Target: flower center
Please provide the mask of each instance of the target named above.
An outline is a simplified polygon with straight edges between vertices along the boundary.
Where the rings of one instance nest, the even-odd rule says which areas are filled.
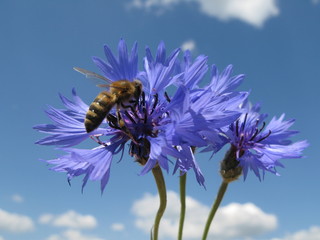
[[[240,125],[240,121],[239,119],[237,120],[235,125],[236,143],[237,147],[243,155],[244,151],[248,149],[252,148],[257,144],[269,137],[271,134],[271,130],[269,130],[267,134],[262,134],[262,132],[267,124],[264,121],[259,129],[258,126],[260,122],[260,119],[256,119],[255,123],[252,125],[247,126],[248,114],[249,113],[247,113],[244,118],[243,122]]]
[[[157,126],[161,125],[159,123],[162,118],[166,117],[167,114],[163,111],[164,107],[163,103],[160,103],[158,94],[153,95],[151,99],[146,100],[145,92],[142,92],[140,98],[132,104],[127,106],[121,104],[122,109],[118,111],[114,114],[107,114],[107,120],[110,127],[120,131],[125,135],[131,140],[129,148],[129,154],[134,157],[140,164],[144,165],[149,157],[150,149],[150,143],[148,139],[149,137],[153,138],[157,137],[158,133]]]

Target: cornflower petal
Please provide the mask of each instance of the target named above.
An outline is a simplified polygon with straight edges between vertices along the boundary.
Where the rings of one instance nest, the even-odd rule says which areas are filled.
[[[243,101],[247,98],[248,94],[247,93],[241,94],[236,94],[232,97],[228,96],[219,96],[212,98],[211,92],[205,91],[196,101],[192,103],[191,108],[196,112],[200,112],[203,117],[208,121],[208,128],[215,129],[223,127],[228,125],[236,120],[241,114],[241,112],[237,110],[236,106],[239,102]]]
[[[88,109],[88,106],[84,104],[80,98],[76,94],[75,90],[73,88],[73,101],[70,100],[60,95],[60,98],[67,109],[68,110],[61,110],[48,106],[48,109],[45,111],[48,117],[52,120],[54,124],[40,124],[32,127],[40,132],[46,133],[52,135],[36,141],[36,144],[45,145],[53,145],[65,147],[71,147],[76,145],[89,138],[91,134],[88,134],[85,129],[83,121],[85,117],[86,112],[84,109]],[[94,131],[93,134],[101,134],[107,131],[103,129],[99,128]]]
[[[244,153],[244,154],[242,157],[238,158],[239,163],[243,170],[244,181],[246,179],[247,175],[249,169],[253,171],[260,181],[261,181],[261,178],[259,169],[266,170],[263,164],[260,160],[258,156],[258,155],[251,153],[253,152],[248,151]]]
[[[211,74],[212,77],[209,86],[215,94],[216,95],[221,95],[225,93],[230,92],[234,90],[241,84],[244,79],[245,75],[242,74],[232,77],[229,76],[232,74],[233,67],[232,65],[228,65],[226,69],[220,74],[219,73],[217,67],[214,65],[212,65]]]
[[[205,181],[204,177],[195,159],[194,155],[190,146],[188,145],[180,145],[182,146],[177,146],[177,148],[182,155],[186,157],[182,158],[181,157],[177,159],[176,164],[174,170],[174,174],[179,168],[181,172],[180,176],[181,175],[185,173],[191,169],[193,169],[197,180],[199,184],[205,187],[204,183]]]
[[[154,62],[165,64],[166,58],[166,52],[165,45],[163,41],[162,40],[158,46],[156,57],[156,61]]]
[[[178,49],[174,50],[168,58],[169,59],[165,59],[164,43],[160,43],[158,48],[156,60],[154,62],[151,52],[149,48],[146,48],[147,56],[144,61],[144,65],[146,73],[146,77],[149,81],[148,92],[152,95],[156,93],[160,93],[169,85],[176,80],[178,76],[172,77],[173,71],[174,73],[175,62],[180,50]]]
[[[282,141],[292,136],[293,136],[298,133],[298,131],[288,130],[294,123],[296,121],[293,119],[285,121],[284,120],[285,114],[282,114],[279,118],[273,117],[270,122],[266,127],[264,131],[265,134],[269,130],[273,133],[263,142],[268,143],[275,143],[279,142],[279,144],[288,144],[292,142],[289,140],[285,140],[286,142],[283,143],[278,141]]]
[[[113,156],[119,147],[125,143],[124,139],[117,139],[119,140],[112,143],[112,144],[92,149],[85,149],[65,148],[61,149],[68,153],[68,154],[56,159],[46,161],[50,164],[56,165],[49,169],[59,172],[66,172],[68,175],[68,182],[74,177],[82,175],[86,175],[83,180],[82,191],[85,186],[88,180],[98,181],[99,179],[101,182],[101,192],[103,192],[106,185],[108,181],[110,174],[110,169]]]
[[[205,148],[200,151],[202,152],[212,152],[212,156],[211,157],[225,146],[229,141],[225,134],[223,134],[221,130],[218,130],[214,131],[211,130],[207,131],[201,131],[201,135],[203,135],[206,140],[206,141],[210,143],[211,144],[205,147]]]
[[[125,41],[121,39],[118,46],[119,60],[114,56],[109,46],[105,45],[104,47],[105,53],[108,63],[107,63],[98,57],[93,57],[92,59],[94,62],[100,69],[103,72],[104,76],[112,81],[122,80],[125,79],[131,81],[137,77],[138,73],[138,63],[137,42],[133,45],[130,56],[128,54],[127,47]]]
[[[296,142],[289,145],[285,145],[271,144],[263,148],[257,148],[257,152],[258,151],[264,154],[263,155],[262,157],[266,156],[277,161],[280,159],[287,158],[302,158],[302,152],[305,148],[309,146],[308,142],[306,141],[298,141],[300,142]]]
[[[61,100],[64,105],[67,109],[66,111],[69,115],[73,115],[77,117],[82,120],[83,120],[83,116],[88,110],[88,105],[84,103],[80,97],[76,94],[76,91],[73,87],[72,92],[72,94],[73,100],[70,100],[62,95],[63,94],[59,94]]]
[[[191,58],[190,54],[186,54],[188,55],[185,55],[185,71],[183,76],[184,82],[186,87],[190,89],[194,89],[198,83],[202,80],[208,69],[208,67],[207,63],[208,57],[203,55],[198,56],[195,60],[193,64],[191,64]]]
[[[149,159],[150,160],[155,159],[153,160],[158,160],[159,163],[161,167],[165,169],[166,171],[170,170],[168,168],[168,162],[166,161],[159,161],[159,157],[160,157],[162,152],[162,148],[166,145],[165,136],[161,135],[158,135],[157,138],[148,137],[149,142],[150,140],[151,145]]]
[[[175,145],[181,145],[187,143],[191,146],[202,146],[207,145],[203,138],[198,132],[206,128],[207,122],[203,119],[201,115],[197,115],[190,107],[190,103],[189,92],[185,87],[181,86],[177,91],[175,95],[167,106],[166,111],[170,112],[170,116],[171,120],[170,124],[166,125],[167,140],[170,144]]]

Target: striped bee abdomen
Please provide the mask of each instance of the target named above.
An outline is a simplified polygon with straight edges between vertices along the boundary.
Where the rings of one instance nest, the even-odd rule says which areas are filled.
[[[97,128],[102,122],[106,116],[110,111],[112,109],[116,102],[116,96],[106,91],[103,91],[97,96],[90,106],[88,111],[86,115],[85,122],[84,122],[87,133],[91,132]]]

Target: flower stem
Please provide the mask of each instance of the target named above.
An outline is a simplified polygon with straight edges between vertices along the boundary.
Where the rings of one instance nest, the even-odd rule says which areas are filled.
[[[166,187],[162,171],[159,165],[156,165],[152,170],[153,175],[156,182],[159,195],[160,203],[157,214],[156,215],[153,228],[153,236],[152,240],[158,240],[158,236],[159,228],[160,221],[163,215],[166,208],[167,202],[167,198]]]
[[[202,238],[202,240],[206,240],[210,227],[212,221],[219,206],[227,189],[229,183],[223,180],[221,184],[219,189],[218,194],[214,203],[210,211],[205,227]]]
[[[182,240],[183,231],[185,215],[186,205],[186,183],[187,173],[186,173],[180,176],[180,201],[181,205],[180,210],[180,216],[179,227],[178,236],[178,240]]]

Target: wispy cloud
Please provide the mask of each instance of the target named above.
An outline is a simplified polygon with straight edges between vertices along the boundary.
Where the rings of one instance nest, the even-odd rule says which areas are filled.
[[[319,240],[320,238],[320,227],[318,226],[312,226],[307,230],[303,230],[296,232],[292,234],[289,234],[283,238],[274,238],[270,240]]]
[[[181,46],[181,50],[184,51],[188,50],[192,51],[196,49],[196,44],[194,40],[188,40],[184,42],[183,42]]]
[[[166,11],[173,8],[176,5],[180,2],[185,0],[132,0],[131,4],[128,6],[131,7],[147,10],[145,11],[151,11],[155,13],[160,15],[164,13]]]
[[[18,194],[14,194],[14,196],[13,194],[11,198],[13,202],[20,203],[24,202],[24,200],[22,196]]]
[[[320,0],[312,0],[313,5],[314,4],[318,4],[320,1]]]
[[[0,236],[0,240],[6,240],[1,236]]]
[[[43,214],[43,215],[39,217],[39,223],[43,224],[47,224],[58,227],[65,227],[77,229],[91,229],[96,227],[97,225],[97,221],[94,216],[90,215],[82,215],[72,210],[71,210],[59,215],[47,214]]]
[[[84,234],[77,230],[73,230],[71,229],[65,231],[60,234],[54,234],[45,239],[48,240],[104,240],[104,239],[93,236],[88,235],[84,235]]]
[[[27,232],[32,231],[34,228],[34,224],[31,218],[27,216],[14,213],[10,213],[1,209],[0,210],[0,230],[4,230],[10,232],[16,233]]]
[[[130,7],[142,9],[160,14],[170,9],[174,8],[177,4],[190,3],[196,3],[199,7],[200,12],[211,17],[217,18],[222,21],[226,21],[234,19],[242,21],[252,25],[256,27],[262,27],[265,22],[270,18],[278,15],[280,11],[275,0],[209,0],[132,0]],[[312,0],[317,1],[319,0]]]
[[[277,219],[275,215],[265,213],[258,207],[251,203],[242,204],[233,203],[220,208],[213,223],[215,227],[209,233],[212,238],[221,240],[253,238],[257,236],[274,230],[277,226]],[[209,207],[188,196],[186,199],[187,210],[184,234],[185,239],[200,239],[207,216],[209,212]],[[150,233],[150,231],[158,205],[158,195],[145,194],[144,197],[134,202],[132,207],[132,211],[136,217],[135,226],[147,233]],[[179,195],[172,191],[168,191],[168,205],[161,224],[161,231],[162,237],[166,237],[175,239],[176,237],[179,221],[179,212],[180,206]]]
[[[125,228],[124,224],[120,223],[115,223],[111,225],[111,229],[114,231],[123,231]]]
[[[241,0],[243,1],[235,0],[197,0],[200,5],[200,10],[204,13],[210,16],[218,18],[219,20],[226,21],[233,19],[240,20],[257,27],[262,27],[266,20],[273,16],[277,16],[280,11],[276,4],[276,0]]]

